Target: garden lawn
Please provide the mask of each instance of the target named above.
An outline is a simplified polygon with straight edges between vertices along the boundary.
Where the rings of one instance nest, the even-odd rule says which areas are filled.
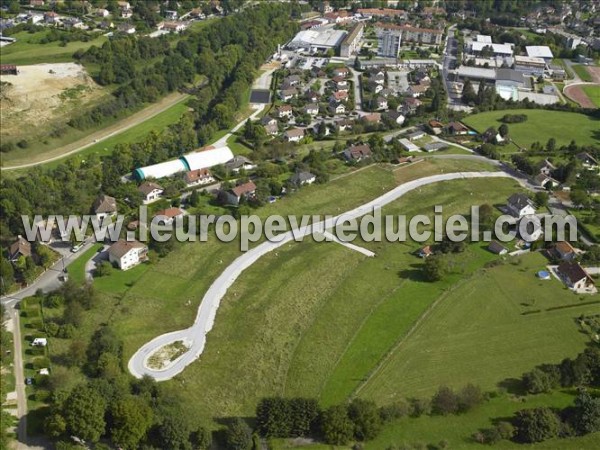
[[[96,255],[99,249],[103,247],[102,244],[96,244],[93,245],[87,250],[78,256],[76,260],[67,267],[69,278],[73,281],[77,283],[84,283],[86,279],[85,268],[87,262]]]
[[[573,65],[572,68],[582,81],[587,82],[592,82],[593,80],[591,75],[588,71],[586,66],[582,65]]]
[[[30,64],[51,63],[74,62],[73,54],[79,49],[86,50],[93,45],[100,47],[103,43],[107,41],[107,37],[103,36],[96,37],[87,42],[76,41],[67,43],[67,46],[61,46],[59,41],[43,44],[39,43],[40,39],[44,37],[47,31],[42,31],[31,34],[25,31],[10,36],[17,39],[16,43],[2,47],[0,51],[0,57],[3,64],[30,65]]]
[[[600,85],[583,85],[585,86],[581,86],[583,90],[591,101],[595,104],[596,107],[600,108]]]
[[[557,145],[567,145],[574,139],[578,145],[598,145],[600,141],[600,119],[577,113],[557,111],[517,109],[518,110],[503,110],[486,112],[473,115],[464,119],[464,123],[481,133],[491,126],[497,128],[503,123],[499,120],[506,114],[525,114],[528,118],[525,122],[508,124],[509,134],[516,144],[522,147],[529,147],[532,143],[537,141],[544,145],[551,137],[555,138]]]

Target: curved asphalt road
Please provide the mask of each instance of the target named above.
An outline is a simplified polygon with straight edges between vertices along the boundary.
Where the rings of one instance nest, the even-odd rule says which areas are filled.
[[[212,329],[218,307],[227,290],[236,280],[243,271],[257,261],[260,257],[294,239],[294,234],[291,230],[278,236],[277,242],[267,241],[250,250],[233,261],[212,284],[204,296],[198,310],[197,316],[192,326],[186,329],[168,333],[158,336],[142,346],[131,358],[128,364],[129,370],[137,379],[147,375],[158,381],[168,380],[180,373],[190,364],[200,356],[204,349],[206,341],[206,334]],[[374,200],[341,215],[314,225],[317,229],[330,228],[336,224],[339,219],[350,219],[357,218],[371,212],[375,208],[380,208],[401,197],[406,193],[422,186],[442,181],[461,179],[491,177],[499,177],[514,178],[503,172],[457,172],[426,177],[405,183],[382,195]],[[147,367],[145,363],[148,357],[161,347],[178,340],[182,340],[189,346],[189,350],[163,370],[154,370]],[[295,236],[306,236],[312,233],[313,224],[296,230]]]

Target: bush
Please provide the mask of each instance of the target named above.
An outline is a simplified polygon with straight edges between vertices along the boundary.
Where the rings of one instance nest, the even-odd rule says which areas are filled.
[[[422,399],[414,398],[410,400],[410,417],[419,417],[426,414],[429,414],[431,410],[431,402],[427,399]]]
[[[505,114],[500,120],[501,122],[506,123],[521,123],[527,121],[528,117],[524,114]]]
[[[432,414],[437,414],[442,415],[453,414],[459,411],[459,399],[455,392],[450,388],[445,386],[441,386],[431,400],[431,410]]]
[[[383,422],[389,422],[393,420],[401,418],[410,414],[411,410],[410,405],[404,401],[400,401],[380,408],[379,411],[380,416]]]

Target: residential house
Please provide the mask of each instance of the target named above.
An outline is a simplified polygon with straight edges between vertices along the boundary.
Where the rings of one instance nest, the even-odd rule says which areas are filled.
[[[156,27],[160,30],[169,31],[167,32],[175,33],[179,33],[183,31],[187,28],[187,24],[185,22],[171,21],[166,21],[161,23]]]
[[[464,135],[468,134],[468,129],[466,126],[459,122],[450,122],[447,127],[447,131],[449,134],[456,135]]]
[[[422,146],[423,150],[429,152],[442,150],[448,147],[448,146],[449,145],[444,142],[431,142]]]
[[[291,128],[293,129],[286,130],[284,133],[284,139],[288,142],[298,142],[304,138],[304,129],[298,128]]]
[[[283,80],[283,84],[290,87],[295,86],[300,84],[302,80],[300,76],[298,75],[290,75]]]
[[[30,243],[20,235],[19,235],[14,243],[9,247],[8,252],[8,258],[11,262],[15,262],[21,257],[32,257],[32,247]]]
[[[100,17],[104,18],[109,16],[110,14],[111,13],[107,10],[108,9],[100,8],[96,10],[95,15],[98,17]]]
[[[126,23],[122,23],[118,25],[117,26],[117,30],[122,33],[127,34],[134,34],[136,31],[136,27],[131,24]]]
[[[225,169],[234,172],[238,173],[240,169],[248,170],[253,170],[256,166],[252,161],[245,157],[241,155],[236,155],[233,159],[229,161],[224,164]]]
[[[336,91],[338,92],[334,92],[329,98],[330,101],[346,101],[348,98],[348,92],[344,91]]]
[[[595,288],[593,279],[590,276],[580,265],[580,264],[574,261],[562,261],[558,266],[556,272],[557,274],[567,286],[569,288],[579,293],[590,292],[595,292]]]
[[[309,102],[313,103],[317,103],[318,102],[320,98],[320,94],[314,91],[310,90],[308,90],[305,94],[305,99]]]
[[[350,73],[349,69],[345,67],[338,67],[333,70],[333,75],[334,77],[338,77],[347,78]]]
[[[414,141],[422,138],[426,135],[425,134],[424,132],[419,130],[412,133],[410,133],[406,136],[410,141]]]
[[[154,216],[155,220],[157,217],[163,224],[169,225],[173,223],[177,217],[183,217],[184,213],[180,208],[175,207],[171,207],[166,209],[158,211]]]
[[[147,259],[147,254],[148,250],[147,246],[137,241],[133,241],[119,240],[110,246],[108,250],[109,260],[112,264],[124,271],[129,269],[139,264]]]
[[[517,193],[510,196],[507,201],[507,205],[506,210],[512,215],[519,218],[526,215],[530,215],[535,214],[536,210],[535,205],[532,201],[526,194]]]
[[[549,176],[544,174],[545,173],[540,173],[534,178],[535,184],[545,189],[552,189],[558,187],[560,184],[560,182]]]
[[[410,95],[415,98],[419,97],[422,95],[429,89],[430,85],[427,83],[423,83],[421,84],[416,84],[410,85],[408,89],[407,90],[407,94]]]
[[[332,80],[335,84],[337,89],[339,90],[343,89],[347,90],[348,86],[348,82],[345,77],[341,76],[336,76],[332,78]]]
[[[117,213],[117,204],[115,198],[107,195],[103,194],[96,198],[93,204],[92,209],[98,220],[101,222],[107,217],[114,217]]]
[[[504,255],[508,253],[508,249],[497,241],[493,240],[488,246],[488,250],[493,253],[499,255]]]
[[[422,102],[415,98],[409,97],[404,99],[401,109],[403,113],[408,115],[413,114],[415,114],[417,110],[421,105],[422,107]]]
[[[552,253],[557,259],[565,261],[572,261],[576,258],[577,254],[576,249],[568,242],[566,241],[556,242],[552,250]]]
[[[253,181],[249,181],[249,182],[239,185],[229,191],[237,198],[238,202],[243,197],[250,198],[254,196],[256,192],[256,186]]]
[[[316,176],[310,172],[305,171],[301,171],[296,173],[289,179],[290,183],[296,186],[299,186],[307,184],[310,185],[316,181]]]
[[[261,123],[263,126],[267,134],[273,136],[278,134],[278,124],[277,120],[271,117],[267,116],[266,116],[261,119]]]
[[[143,203],[145,204],[150,203],[154,201],[159,199],[162,194],[163,194],[164,190],[161,186],[153,182],[145,181],[138,187],[138,191],[142,194],[143,198]]]
[[[31,7],[39,7],[44,6],[45,2],[45,0],[30,0],[29,5]]]
[[[65,18],[62,22],[63,26],[68,29],[76,28],[77,29],[83,29],[87,28],[87,27],[80,18],[70,17],[69,18]]]
[[[367,89],[372,92],[377,93],[375,94],[379,93],[384,90],[384,86],[381,84],[374,81],[368,81],[367,85]]]
[[[582,162],[583,167],[589,170],[593,170],[598,168],[599,164],[598,162],[593,156],[586,152],[583,152],[576,155],[576,159],[577,159]]]
[[[541,174],[543,174],[547,176],[551,176],[552,171],[556,170],[556,168],[551,162],[546,159],[538,165],[539,170]]]
[[[378,96],[375,101],[375,109],[380,110],[386,110],[388,107],[388,103],[386,98],[382,96]]]
[[[358,162],[366,158],[370,158],[372,154],[369,144],[362,144],[358,145],[350,146],[342,152],[343,157],[348,161]]]
[[[420,148],[415,144],[405,138],[400,138],[402,139],[397,140],[401,147],[410,152],[415,152],[420,151]]]
[[[166,19],[174,21],[175,20],[178,18],[178,12],[174,10],[165,10],[165,17]]]
[[[421,258],[426,258],[430,256],[434,253],[431,246],[429,245],[427,245],[418,250],[417,255],[418,256]]]
[[[202,185],[210,184],[216,181],[212,174],[208,169],[204,168],[205,169],[199,169],[186,172],[183,178],[185,183],[188,187]]]
[[[283,101],[288,101],[292,99],[297,97],[298,93],[297,89],[295,88],[288,88],[286,89],[282,89],[280,92],[280,99]]]
[[[126,19],[128,19],[132,17],[133,15],[133,10],[129,9],[122,9],[121,8],[120,13],[121,18]]]
[[[346,129],[352,129],[353,124],[354,124],[353,120],[344,118],[345,119],[338,119],[334,121],[336,129],[341,132],[348,130]]]
[[[292,118],[293,116],[293,111],[291,106],[289,105],[283,105],[279,107],[277,111],[279,119],[280,118]]]
[[[311,104],[307,104],[303,109],[304,113],[309,115],[314,116],[318,115],[319,111],[319,107],[318,104],[314,103],[309,103]]]
[[[384,97],[387,98],[395,92],[390,89],[386,88],[380,90],[379,94]]]
[[[398,125],[402,125],[405,121],[405,116],[401,113],[397,111],[392,110],[388,110],[384,115],[385,118],[391,122],[392,122]]]
[[[60,15],[53,11],[49,11],[49,12],[44,13],[44,22],[48,24],[57,24],[59,21]]]
[[[333,100],[329,102],[329,110],[334,114],[343,114],[346,112],[346,108],[344,104],[343,103]]]
[[[385,82],[385,76],[384,72],[380,71],[373,73],[369,75],[369,81],[378,84],[383,85]]]
[[[381,114],[379,113],[373,113],[365,115],[361,118],[364,123],[369,124],[376,124],[381,122]]]

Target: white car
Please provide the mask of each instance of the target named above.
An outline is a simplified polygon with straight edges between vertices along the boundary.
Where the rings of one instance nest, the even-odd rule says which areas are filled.
[[[78,252],[83,246],[83,244],[78,244],[76,245],[71,248],[71,252],[74,253]]]

